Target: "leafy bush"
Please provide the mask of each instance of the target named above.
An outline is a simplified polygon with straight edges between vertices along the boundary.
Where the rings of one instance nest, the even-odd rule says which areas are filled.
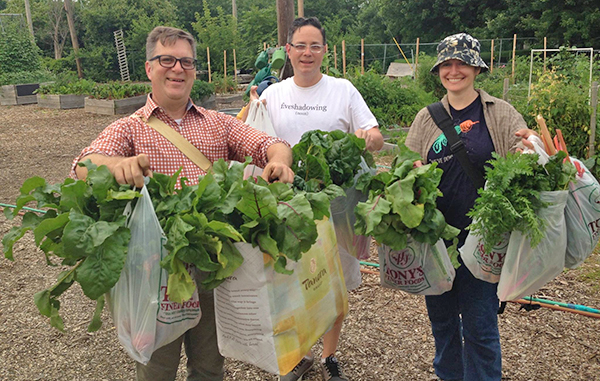
[[[19,33],[11,30],[4,32],[0,41],[0,74],[37,71],[41,69],[41,50],[34,44],[33,44],[28,33]]]
[[[90,94],[90,98],[101,99],[108,99],[112,100],[117,99],[122,99],[147,94],[151,92],[151,87],[149,84],[141,83],[132,83],[111,82],[107,83],[100,83],[96,84]]]
[[[233,76],[228,75],[225,79],[222,74],[218,73],[214,73],[212,76],[212,82],[214,85],[214,92],[221,94],[229,94],[237,92],[237,84],[235,81]]]
[[[432,93],[436,101],[442,98],[446,94],[446,90],[442,85],[438,76],[431,73],[430,70],[438,59],[434,56],[431,56],[421,53],[418,60],[417,75],[417,83],[426,93]]]
[[[411,79],[406,78],[397,80],[393,80],[387,77],[379,75],[371,71],[367,71],[364,75],[356,74],[350,78],[351,81],[361,94],[369,107],[377,119],[379,125],[383,127],[392,125],[409,126],[420,109],[437,100],[432,94],[426,92]]]
[[[193,86],[191,91],[190,98],[195,102],[200,100],[209,95],[214,94],[215,90],[215,86],[214,84],[199,80],[196,80]]]
[[[0,85],[22,84],[39,83],[54,81],[57,78],[54,74],[46,70],[37,70],[33,71],[23,71],[0,74]]]
[[[92,93],[96,84],[95,82],[89,80],[83,79],[72,80],[64,78],[55,82],[43,85],[37,90],[37,94],[64,94],[87,95]]]

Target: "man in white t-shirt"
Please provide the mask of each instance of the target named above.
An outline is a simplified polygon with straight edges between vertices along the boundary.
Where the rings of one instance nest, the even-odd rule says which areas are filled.
[[[270,118],[277,136],[289,142],[292,146],[298,143],[304,132],[317,129],[325,131],[341,130],[365,139],[367,149],[371,151],[379,150],[383,145],[383,138],[379,130],[377,121],[358,91],[348,80],[323,75],[320,70],[323,58],[326,52],[325,32],[317,18],[297,18],[293,23],[288,34],[287,53],[294,71],[294,76],[266,88],[259,97],[265,101]],[[329,381],[349,380],[343,375],[335,355],[343,322],[341,318],[328,333],[323,336],[322,371],[324,380]],[[361,282],[359,260],[340,250],[340,257],[348,291],[357,288]],[[310,352],[289,374],[280,376],[280,381],[297,381],[313,366],[313,357]],[[251,91],[251,99],[259,99],[255,86]]]

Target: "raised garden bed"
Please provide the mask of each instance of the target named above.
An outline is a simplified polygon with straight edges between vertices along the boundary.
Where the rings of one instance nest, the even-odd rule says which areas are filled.
[[[214,94],[202,97],[200,100],[193,100],[195,105],[202,107],[206,109],[216,109],[216,98]]]
[[[7,85],[3,85],[0,94],[0,105],[18,105],[33,104],[37,103],[37,98],[33,91],[38,89],[41,84],[38,83],[34,84]]]
[[[88,97],[85,98],[85,111],[88,112],[106,115],[131,114],[141,107],[145,105],[147,98],[147,94],[121,99],[112,100],[104,99],[96,99]]]
[[[37,94],[37,102],[39,107],[57,109],[67,109],[84,108],[85,104],[85,95],[65,94]]]

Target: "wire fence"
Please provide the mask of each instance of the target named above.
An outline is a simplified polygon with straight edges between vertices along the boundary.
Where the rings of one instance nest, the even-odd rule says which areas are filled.
[[[346,67],[356,66],[360,67],[362,63],[360,51],[364,51],[364,65],[365,69],[376,66],[382,68],[385,74],[391,62],[407,62],[411,65],[415,63],[417,53],[435,56],[438,42],[413,43],[367,44],[345,44]],[[482,58],[489,64],[493,59],[493,65],[505,65],[512,60],[513,46],[517,55],[529,54],[530,49],[542,45],[540,39],[533,37],[521,37],[516,39],[516,46],[514,38],[504,38],[480,40]],[[331,58],[331,67],[343,67],[343,56],[341,43],[328,46]],[[336,58],[331,55],[336,52]]]

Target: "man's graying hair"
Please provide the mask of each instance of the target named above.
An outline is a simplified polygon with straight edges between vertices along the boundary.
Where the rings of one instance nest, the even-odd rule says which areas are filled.
[[[326,35],[324,30],[319,20],[315,17],[306,18],[300,17],[294,20],[288,32],[288,43],[292,43],[293,34],[300,28],[307,25],[312,26],[316,28],[321,32],[323,39],[323,44],[326,45]]]
[[[161,26],[157,26],[149,34],[146,41],[146,59],[148,60],[152,58],[158,41],[164,46],[172,46],[180,39],[186,40],[192,48],[193,54],[192,58],[196,59],[196,42],[191,34],[183,30],[177,28]]]

